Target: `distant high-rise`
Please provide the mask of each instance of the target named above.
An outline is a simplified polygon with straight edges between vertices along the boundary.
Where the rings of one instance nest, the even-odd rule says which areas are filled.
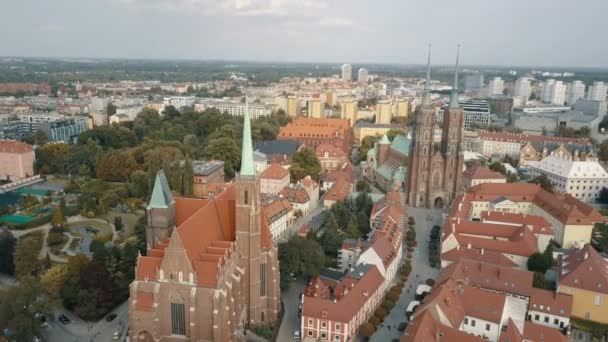
[[[410,109],[410,104],[408,100],[406,99],[397,99],[394,106],[395,108],[394,112],[394,116],[399,117],[405,117],[405,118],[409,117]]]
[[[515,85],[514,94],[516,96],[523,97],[527,100],[529,99],[531,92],[531,81],[529,77],[521,77],[516,81]]]
[[[300,115],[300,104],[298,98],[295,96],[288,96],[287,99],[287,115],[291,117],[295,117]]]
[[[504,80],[501,79],[501,77],[495,77],[489,82],[488,89],[488,95],[503,95],[504,87]]]
[[[351,126],[354,125],[357,120],[357,101],[354,99],[346,99],[341,101],[341,118],[344,119],[348,120]]]
[[[477,92],[483,88],[484,84],[484,76],[482,73],[478,72],[474,72],[473,74],[465,75],[465,92]]]
[[[352,65],[348,64],[345,64],[341,66],[342,75],[341,79],[344,81],[351,81],[352,79]]]
[[[369,79],[368,70],[365,68],[360,68],[358,72],[358,81],[361,82],[367,83]]]
[[[596,81],[589,88],[587,99],[591,100],[600,101],[605,101],[606,99],[607,88],[605,83]]]
[[[563,106],[565,102],[566,98],[566,85],[561,81],[556,81],[553,85],[552,89],[551,90],[551,95],[550,102],[551,104]]]
[[[578,80],[577,80],[570,83],[567,94],[567,102],[569,106],[575,105],[578,99],[583,99],[585,94],[585,85],[582,81]]]
[[[308,117],[317,118],[325,117],[324,116],[324,103],[319,99],[321,98],[314,98],[310,100],[309,100],[307,104],[307,107]]]
[[[392,106],[390,101],[388,100],[382,100],[377,102],[376,109],[376,115],[375,122],[378,124],[390,124],[391,122],[391,110]]]
[[[546,103],[550,103],[551,101],[551,97],[553,86],[556,82],[555,79],[548,79],[542,83],[541,86],[541,101]]]

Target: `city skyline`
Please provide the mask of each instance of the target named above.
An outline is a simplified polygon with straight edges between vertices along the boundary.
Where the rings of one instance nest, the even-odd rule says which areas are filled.
[[[607,67],[608,63],[598,61],[596,57],[606,52],[606,48],[596,44],[580,45],[580,37],[601,34],[602,28],[592,30],[589,25],[538,25],[539,20],[555,22],[576,22],[580,8],[586,8],[584,22],[599,21],[608,4],[595,0],[586,0],[577,4],[544,0],[531,3],[519,0],[504,4],[488,3],[476,0],[467,7],[439,0],[428,3],[414,3],[410,1],[386,1],[379,5],[360,2],[314,0],[298,1],[268,0],[229,1],[189,0],[170,1],[112,0],[80,2],[72,0],[59,0],[50,5],[29,1],[10,3],[0,24],[1,31],[13,33],[0,38],[6,56],[182,60],[204,60],[350,63],[355,64],[418,64],[424,60],[424,48],[429,42],[433,44],[434,65],[447,65],[451,63],[454,46],[461,42],[464,56],[470,65],[521,66]],[[497,24],[496,16],[510,19],[506,24]],[[32,22],[30,26],[16,30],[24,22]],[[564,47],[556,54],[556,46]],[[543,30],[549,30],[552,34],[543,34]]]

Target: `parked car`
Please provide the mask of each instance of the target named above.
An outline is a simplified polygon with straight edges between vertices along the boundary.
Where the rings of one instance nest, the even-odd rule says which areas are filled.
[[[117,332],[114,332],[113,336],[113,340],[119,340],[121,336],[121,333],[119,331],[115,331]]]
[[[69,318],[63,314],[61,314],[58,316],[58,320],[63,324],[66,325],[70,323],[71,322]]]
[[[106,317],[106,321],[109,322],[113,321],[117,316],[115,313],[113,313],[111,314]]]
[[[298,330],[297,329],[294,333],[294,339],[300,339],[300,331]]]

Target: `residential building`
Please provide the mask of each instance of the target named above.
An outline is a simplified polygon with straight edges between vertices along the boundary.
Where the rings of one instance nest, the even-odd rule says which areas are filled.
[[[484,183],[473,187],[466,193],[458,197],[450,212],[449,217],[445,224],[449,226],[452,222],[481,220],[483,211],[495,211],[526,215],[532,215],[541,216],[551,224],[555,233],[554,241],[563,248],[571,248],[583,245],[591,240],[591,232],[595,223],[603,220],[602,215],[592,207],[569,194],[549,193],[535,184],[525,183]]]
[[[553,85],[551,89],[551,94],[550,103],[556,105],[563,105],[566,101],[566,85],[561,81],[556,81]]]
[[[343,64],[341,68],[341,74],[342,72],[341,79],[342,81],[346,81],[348,82],[352,81],[352,65],[350,64]]]
[[[0,122],[0,139],[11,140],[20,140],[29,134],[28,132],[24,132],[22,128],[23,124],[21,121],[8,121],[6,122]]]
[[[369,79],[368,70],[365,68],[360,68],[358,71],[358,79],[357,77],[358,82],[363,83],[368,83]]]
[[[336,178],[331,187],[326,193],[324,197],[324,207],[329,208],[336,202],[344,201],[348,196],[350,192],[354,191],[354,182],[345,176],[341,176]]]
[[[481,100],[472,100],[468,101],[459,102],[459,106],[462,108],[464,116],[464,130],[472,130],[490,126],[491,120],[490,106],[489,106],[487,101]],[[438,122],[442,122],[444,113],[447,107],[439,109],[436,113],[436,119]]]
[[[548,341],[565,342],[570,340],[561,333],[570,326],[572,296],[533,287],[533,272],[524,271],[477,261],[463,259],[450,265],[442,270],[436,283],[428,294],[419,302],[413,302],[416,308],[411,317],[410,322],[401,339],[402,342],[436,341],[439,335],[440,340],[478,342],[486,341],[517,342],[539,342]]]
[[[396,135],[391,143],[385,133],[372,149],[368,150],[366,160],[360,163],[362,175],[370,181],[376,184],[382,189],[389,190],[394,183],[401,183],[400,187],[405,188],[405,181],[407,177],[406,167],[410,153],[411,137],[400,134]]]
[[[315,118],[321,118],[325,116],[324,113],[324,104],[321,100],[321,99],[317,97],[312,99],[308,101],[307,108],[308,117]]]
[[[484,183],[506,183],[506,177],[500,173],[491,170],[487,167],[475,164],[468,169],[465,173],[464,178],[464,189],[468,189],[476,185]]]
[[[36,129],[31,133],[34,133],[38,130],[43,131],[52,142],[61,142],[69,144],[77,143],[78,136],[89,128],[88,123],[88,117],[66,117],[51,121],[38,122]]]
[[[370,245],[368,241],[359,239],[349,239],[344,240],[338,252],[337,259],[338,269],[342,272],[346,272],[353,268],[356,264],[363,251],[367,249]]]
[[[245,103],[239,100],[213,99],[199,99],[197,103],[194,104],[194,111],[201,112],[209,108],[215,108],[221,112],[225,112],[232,116],[242,117],[244,115],[245,107]],[[270,107],[263,104],[251,103],[247,103],[247,106],[250,116],[255,119],[261,117],[269,116],[273,110]]]
[[[355,146],[360,146],[363,140],[364,139],[369,136],[381,136],[387,133],[391,130],[398,130],[403,128],[397,124],[379,124],[364,122],[357,122],[353,128],[353,132],[354,140],[353,142]]]
[[[569,86],[567,96],[567,102],[569,106],[572,106],[576,104],[579,99],[584,99],[585,95],[585,85],[582,81],[578,80],[574,81],[572,81]]]
[[[524,97],[526,102],[530,97],[532,88],[531,87],[531,79],[528,77],[521,77],[516,80],[515,85],[514,92],[514,96],[520,97]]]
[[[294,216],[306,216],[313,208],[313,202],[310,197],[307,191],[304,187],[299,184],[289,184],[280,190],[280,195],[288,200],[291,204],[293,208],[294,212]]]
[[[608,324],[608,279],[607,271],[608,267],[608,261],[597,252],[590,244],[586,244],[583,248],[577,250],[573,250],[559,256],[558,262],[557,291],[564,294],[573,296],[572,311],[572,316],[580,319],[587,320],[603,324]]]
[[[604,101],[588,100],[582,98],[577,100],[573,110],[582,112],[582,113],[598,117],[603,119],[607,114],[608,104],[604,99]]]
[[[297,185],[305,189],[305,190],[308,195],[310,202],[308,206],[310,210],[317,208],[319,204],[320,191],[320,187],[318,182],[313,179],[309,176],[307,176],[297,182]]]
[[[534,161],[539,161],[549,156],[556,156],[561,159],[577,161],[597,161],[598,159],[593,150],[593,146],[588,141],[588,139],[580,139],[577,143],[577,141],[562,143],[553,142],[549,140],[538,143],[539,142],[528,142],[521,148],[519,156],[519,164],[520,168],[525,169]]]
[[[14,181],[25,179],[34,175],[34,170],[35,154],[32,146],[22,142],[13,140],[0,140],[0,179]]]
[[[501,77],[495,77],[489,82],[488,87],[488,94],[489,96],[496,95],[502,95],[505,88],[504,85],[504,79],[503,81]]]
[[[292,158],[293,154],[298,151],[301,145],[298,141],[290,139],[286,139],[282,140],[278,140],[264,141],[259,144],[256,151],[260,152],[266,155],[267,162],[272,163],[278,163],[282,165],[290,165]]]
[[[439,124],[436,120],[435,105],[431,102],[430,85],[430,50],[429,52],[427,67],[427,74],[423,99],[420,111],[417,115],[412,147],[407,166],[408,182],[407,188],[408,192],[408,204],[413,207],[441,208],[450,204],[462,188],[462,177],[464,166],[463,139],[464,133],[464,111],[458,102],[458,55],[456,63],[456,68],[450,103],[443,116],[441,143],[436,144],[433,138],[434,125]]]
[[[565,129],[569,128],[574,130],[578,130],[584,127],[588,128],[592,131],[597,130],[602,118],[595,115],[589,115],[579,111],[572,111],[567,106],[568,110],[564,111],[559,107],[550,112],[545,111],[538,113],[528,112],[526,107],[523,112],[515,111],[511,113],[511,119],[514,128],[520,129],[524,133],[528,134],[545,135],[552,136],[557,134],[560,129]]]
[[[377,102],[376,108],[375,123],[378,124],[389,124],[391,123],[392,115],[392,105],[390,101],[388,100],[381,100]]]
[[[301,113],[301,108],[299,100],[297,96],[287,96],[287,108],[286,112],[288,116],[292,117],[296,117],[300,115]]]
[[[326,101],[326,102],[329,106],[333,106],[336,105],[337,99],[337,97],[332,90],[327,90],[325,95]]]
[[[350,151],[352,142],[350,126],[347,120],[330,118],[306,118],[300,117],[285,126],[280,128],[277,139],[282,140],[284,139],[295,140],[304,145],[314,148],[323,143],[329,143],[339,147],[346,151]]]
[[[553,186],[554,191],[566,193],[584,202],[594,202],[599,200],[600,193],[604,187],[608,187],[608,174],[602,166],[596,161],[586,161],[580,160],[575,156],[576,160],[566,159],[557,155],[550,155],[539,161],[532,161],[528,162],[528,172],[531,177],[545,175],[550,181]]]
[[[194,106],[194,105],[196,98],[195,96],[172,96],[170,97],[166,97],[163,99],[163,103],[164,107],[172,106],[179,110],[184,107],[190,107]]]
[[[218,187],[224,183],[224,161],[212,160],[208,161],[204,160],[193,160],[192,163],[194,184],[193,185],[193,195],[198,198],[202,198],[207,196],[212,195],[216,192]]]
[[[277,163],[273,163],[261,173],[260,178],[260,192],[264,194],[270,194],[277,195],[285,186],[289,185],[290,181],[290,172]]]
[[[357,110],[357,101],[351,98],[341,101],[340,105],[341,113],[341,118],[344,119],[348,120],[350,126],[354,126],[358,119]]]
[[[547,103],[551,103],[551,95],[553,90],[553,86],[556,82],[556,80],[554,79],[548,79],[546,80],[540,84],[541,94],[541,98],[542,102]]]
[[[467,92],[479,92],[484,86],[484,74],[479,72],[473,72],[475,73],[465,75],[465,86],[464,91]]]
[[[600,101],[606,101],[606,97],[607,89],[608,89],[605,83],[600,81],[595,81],[592,86],[589,86],[587,99],[591,100]]]
[[[396,99],[394,105],[395,109],[393,112],[393,116],[396,117],[408,118],[410,114],[410,104],[408,100],[404,99],[400,98],[402,99]]]
[[[316,146],[316,154],[319,160],[321,166],[322,172],[326,172],[331,170],[335,170],[340,168],[345,164],[343,163],[349,162],[349,158],[346,152],[342,149],[331,144],[325,143]]]
[[[245,341],[245,328],[261,324],[271,324],[278,318],[280,306],[279,269],[276,249],[273,245],[267,221],[261,212],[259,176],[255,172],[249,115],[246,110],[244,117],[243,139],[241,167],[234,183],[226,185],[223,191],[207,199],[173,197],[163,172],[159,171],[147,209],[148,225],[146,229],[147,255],[138,257],[134,280],[130,286],[129,313],[129,338],[133,341],[177,340],[184,341]]]
[[[351,341],[355,339],[360,325],[367,321],[381,303],[383,297],[396,276],[402,253],[403,232],[406,219],[405,204],[405,196],[401,193],[386,194],[391,197],[401,197],[402,201],[385,201],[385,206],[390,207],[386,210],[380,225],[374,228],[368,242],[357,242],[353,244],[361,246],[361,251],[356,253],[358,259],[349,259],[347,254],[340,249],[340,259],[342,267],[348,270],[341,278],[329,280],[319,277],[311,279],[304,291],[302,303],[302,313],[301,328],[303,339],[337,341]]]
[[[291,203],[285,198],[272,196],[262,202],[263,206],[262,211],[263,219],[266,219],[273,243],[277,244],[278,240],[282,237],[292,223],[294,212]]]

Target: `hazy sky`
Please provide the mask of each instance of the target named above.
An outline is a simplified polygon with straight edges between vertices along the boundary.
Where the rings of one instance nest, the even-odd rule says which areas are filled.
[[[433,44],[433,63],[453,63],[456,43],[463,44],[462,63],[469,64],[582,66],[608,66],[608,53],[606,16],[608,12],[608,0],[318,0],[2,0],[0,15],[0,56],[19,56],[220,59],[287,61],[409,63],[424,64],[427,43]]]

